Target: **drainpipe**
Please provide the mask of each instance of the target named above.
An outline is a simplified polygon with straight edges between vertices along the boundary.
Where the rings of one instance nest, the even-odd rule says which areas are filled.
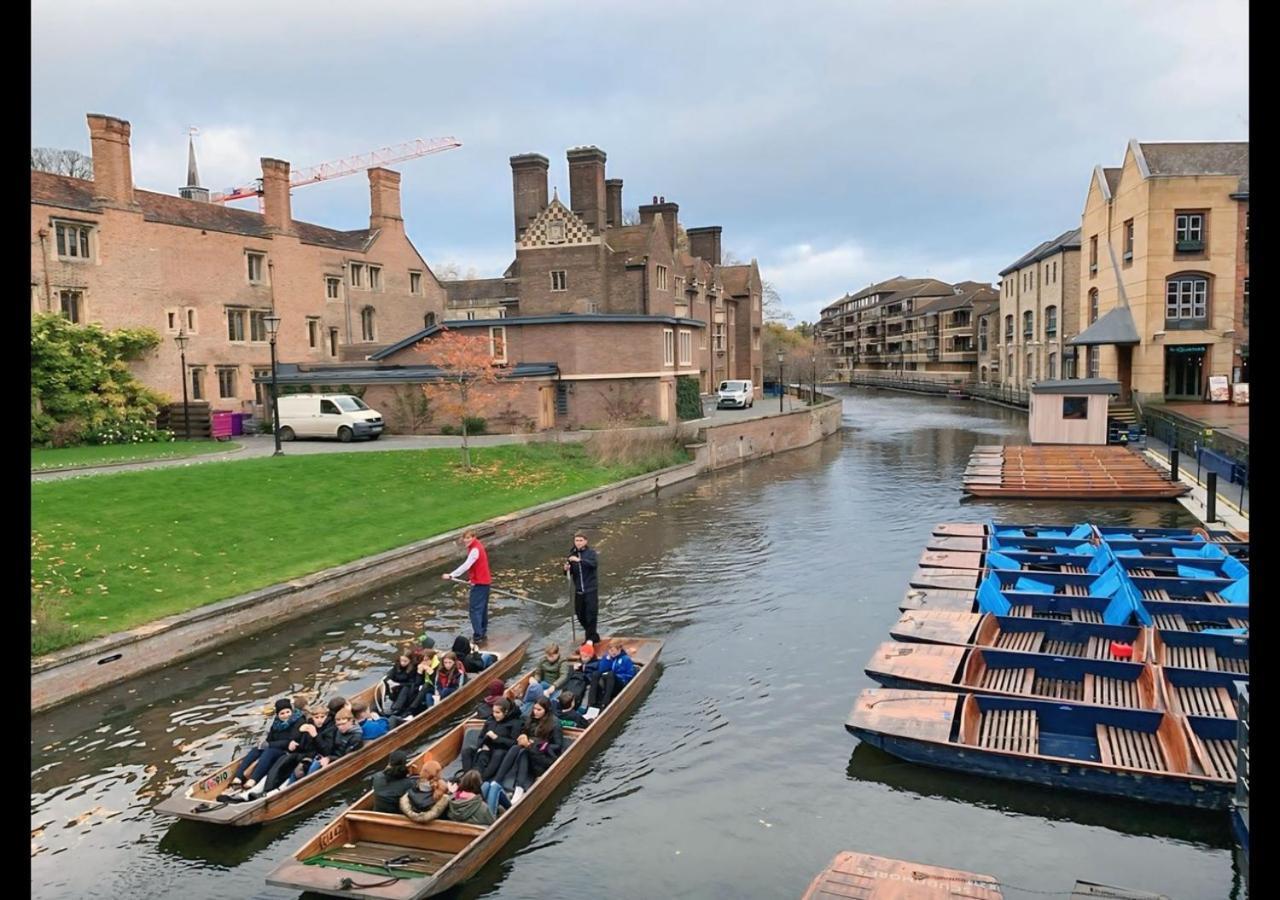
[[[343,285],[344,308],[346,331],[346,342],[348,345],[352,344],[352,331],[349,277],[349,267],[350,263],[346,262],[343,267],[344,271]]]
[[[44,275],[44,282],[46,305],[45,312],[52,312],[52,306],[51,287],[48,269],[49,269],[47,239],[48,235],[47,229],[41,228],[38,233],[42,251],[42,260]]]
[[[646,254],[645,259],[644,277],[642,279],[642,308],[645,315],[651,314],[648,287],[649,265],[650,257]]]

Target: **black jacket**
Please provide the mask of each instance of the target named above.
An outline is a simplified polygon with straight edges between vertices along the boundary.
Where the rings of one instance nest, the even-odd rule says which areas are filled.
[[[330,718],[319,728],[315,737],[303,733],[296,753],[300,756],[314,759],[322,756],[333,757],[335,748],[335,739],[338,733],[334,720]]]
[[[329,755],[331,759],[341,757],[360,749],[363,743],[363,733],[359,725],[345,734],[335,727],[333,742],[333,752]]]
[[[517,736],[523,731],[524,721],[517,715],[499,722],[493,716],[491,711],[481,729],[481,740],[478,747],[482,748],[486,745],[496,752],[504,751],[514,745]],[[486,733],[492,730],[498,738],[488,738]]]
[[[397,662],[390,670],[384,678],[387,682],[394,682],[400,685],[408,685],[412,687],[416,687],[422,684],[423,678],[421,674],[417,671],[417,667],[412,664],[409,667],[401,668]]]
[[[536,777],[545,772],[560,754],[563,748],[563,735],[559,718],[554,718],[554,726],[549,738],[544,741],[535,736],[535,731],[538,723],[531,714],[522,731],[530,738],[531,743],[527,750],[531,774]]]
[[[295,711],[290,719],[285,723],[280,723],[278,719],[273,719],[265,737],[266,747],[287,751],[289,743],[300,739],[299,727],[307,721],[305,717],[300,711]]]
[[[399,801],[402,796],[417,784],[417,778],[411,776],[393,780],[388,779],[385,771],[380,771],[373,776],[372,786],[375,798],[374,803],[374,811],[379,812],[396,813],[400,812]]]
[[[573,547],[566,556],[577,556],[581,559],[579,563],[570,563],[570,573],[573,581],[575,592],[581,594],[598,590],[598,558],[595,550],[588,546],[581,551]]]

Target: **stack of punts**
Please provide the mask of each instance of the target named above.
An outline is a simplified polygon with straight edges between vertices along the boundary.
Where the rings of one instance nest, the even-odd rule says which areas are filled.
[[[1248,561],[1249,549],[1248,536],[1227,529],[1137,528],[1122,526],[1095,526],[1098,536],[1115,550],[1139,548],[1149,545],[1171,544],[1191,548],[1208,543],[1220,548],[1242,561]]]
[[[983,694],[881,689],[863,690],[845,726],[862,740],[902,759],[955,771],[1174,805],[1226,809],[1236,786],[1236,720],[1176,714],[1168,712]]]
[[[1123,447],[1103,446],[1038,445],[1034,446],[979,446],[973,451],[963,477],[964,491],[979,497],[1018,497],[1075,499],[1085,497],[1097,499],[1172,499],[1189,492],[1190,486],[1178,481],[1172,481],[1144,457]]]
[[[244,756],[239,757],[212,774],[202,777],[167,799],[155,809],[159,813],[213,824],[245,826],[277,819],[299,808],[384,760],[394,751],[412,743],[453,716],[471,709],[491,679],[507,679],[514,672],[526,651],[532,635],[525,632],[511,635],[491,635],[483,651],[498,656],[497,660],[468,681],[448,697],[378,738],[364,743],[358,750],[335,760],[320,770],[268,794],[241,803],[231,803],[217,798],[228,791],[233,775]],[[373,709],[380,682],[348,697],[352,702],[361,701]]]
[[[622,643],[636,665],[637,673],[585,729],[564,728],[565,746],[561,754],[525,794],[488,826],[442,820],[418,824],[399,814],[374,812],[374,795],[370,791],[345,810],[267,876],[270,885],[334,896],[410,900],[436,895],[466,880],[497,855],[646,691],[656,676],[661,640],[613,636],[596,644],[604,653],[612,643]],[[418,773],[428,759],[440,763],[446,778],[457,780],[462,748],[469,732],[477,735],[484,721],[472,718],[452,729],[411,761],[410,770]],[[519,697],[534,675],[531,671],[507,691],[508,696]]]

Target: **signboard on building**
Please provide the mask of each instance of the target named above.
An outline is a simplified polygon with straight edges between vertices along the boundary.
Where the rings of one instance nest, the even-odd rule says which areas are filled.
[[[1216,375],[1208,377],[1209,389],[1209,398],[1210,402],[1229,402],[1231,394],[1227,376],[1223,375]]]
[[[1232,385],[1232,402],[1239,405],[1249,405],[1249,384],[1247,383],[1236,383]]]

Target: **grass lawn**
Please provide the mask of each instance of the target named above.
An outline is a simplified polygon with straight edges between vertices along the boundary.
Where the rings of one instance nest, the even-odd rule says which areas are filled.
[[[136,461],[183,458],[238,449],[239,444],[232,442],[221,442],[214,440],[200,440],[118,445],[83,446],[55,449],[31,448],[31,471],[42,471]]]
[[[549,443],[472,448],[473,473],[464,474],[457,449],[303,455],[209,463],[198,466],[136,471],[32,484],[32,654],[39,654],[393,548],[495,516],[686,460],[684,452],[674,448],[636,463],[606,466],[596,463],[583,445]]]

